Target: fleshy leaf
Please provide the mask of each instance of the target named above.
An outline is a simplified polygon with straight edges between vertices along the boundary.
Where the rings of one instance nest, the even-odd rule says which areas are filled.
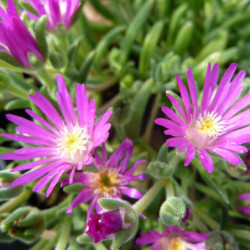
[[[160,209],[160,218],[163,224],[168,225],[166,226],[173,225],[178,225],[182,218],[184,218],[186,211],[186,206],[182,199],[181,199],[177,197],[170,197],[163,203]]]

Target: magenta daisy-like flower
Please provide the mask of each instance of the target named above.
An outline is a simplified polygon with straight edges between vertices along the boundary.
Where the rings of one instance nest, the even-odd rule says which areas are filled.
[[[11,184],[15,186],[26,184],[40,178],[34,187],[33,191],[40,191],[44,186],[50,182],[47,192],[48,197],[54,187],[58,182],[63,173],[67,172],[70,173],[69,183],[72,183],[74,174],[76,169],[81,170],[83,166],[93,163],[93,150],[97,147],[105,142],[109,135],[109,131],[111,124],[107,122],[113,111],[108,111],[95,123],[95,119],[96,105],[93,99],[89,103],[84,84],[78,84],[76,90],[76,113],[71,98],[61,75],[57,75],[57,79],[59,91],[57,93],[58,103],[62,116],[56,109],[42,94],[35,92],[33,97],[31,94],[29,97],[38,107],[48,119],[46,120],[31,110],[27,109],[26,112],[33,119],[40,123],[40,125],[34,122],[15,115],[7,115],[8,120],[18,125],[15,129],[21,133],[16,135],[4,133],[0,135],[14,140],[34,144],[36,145],[30,147],[19,149],[12,153],[7,153],[2,155],[2,159],[9,160],[25,160],[39,158],[32,162],[23,164],[11,170],[12,172],[32,169],[39,166],[39,168],[20,177]]]
[[[91,201],[89,208],[88,209],[87,216],[88,218],[95,207],[97,212],[97,213],[101,213],[102,209],[97,202],[99,198],[116,198],[121,199],[122,194],[135,199],[141,198],[143,195],[141,192],[134,188],[128,187],[126,186],[133,180],[144,180],[147,176],[144,174],[140,174],[136,176],[132,176],[133,171],[135,170],[140,163],[144,162],[144,160],[140,160],[136,161],[134,165],[126,171],[128,163],[133,151],[133,145],[131,140],[125,139],[123,142],[112,155],[108,158],[105,146],[103,144],[102,151],[102,159],[98,154],[96,149],[95,156],[95,165],[99,172],[82,172],[76,173],[76,177],[74,178],[73,182],[82,183],[85,187],[77,196],[67,211],[68,214],[72,213],[73,208],[83,203]],[[61,184],[65,185],[69,184],[69,180],[63,180]]]
[[[167,128],[164,133],[172,137],[166,141],[168,147],[178,147],[178,152],[186,150],[186,157],[185,166],[189,165],[195,156],[197,150],[199,159],[208,173],[213,171],[213,163],[209,153],[215,153],[229,162],[235,164],[240,164],[241,160],[237,153],[244,153],[248,151],[246,147],[242,146],[243,143],[250,142],[250,119],[249,121],[250,109],[244,110],[250,103],[250,94],[248,94],[236,102],[242,91],[243,87],[241,84],[245,76],[245,71],[241,71],[233,78],[237,65],[231,64],[223,76],[216,90],[216,85],[219,74],[219,65],[216,63],[212,69],[209,63],[204,84],[203,95],[200,106],[198,108],[198,100],[196,87],[194,78],[190,69],[187,72],[187,76],[189,92],[179,77],[175,76],[180,90],[181,99],[177,98],[170,93],[166,95],[175,107],[176,112],[167,107],[162,107],[162,110],[169,119],[159,118],[155,120],[156,124],[163,126]]]
[[[206,246],[205,242],[209,235],[205,233],[200,233],[194,232],[184,231],[179,227],[170,226],[164,230],[163,233],[156,232],[151,230],[149,234],[141,233],[141,237],[136,240],[137,245],[138,244],[153,244],[153,246],[149,249],[154,250],[187,250],[185,249],[192,250],[205,250]]]
[[[250,193],[243,193],[239,195],[238,194],[238,198],[245,201],[249,202],[249,205],[247,206],[241,206],[237,207],[238,210],[243,213],[250,216]]]
[[[5,12],[0,6],[0,51],[9,54],[15,58],[19,63],[25,67],[30,68],[30,64],[28,56],[31,53],[35,54],[42,62],[45,59],[36,41],[32,36],[27,28],[19,16],[15,6],[12,0],[7,1],[8,6]]]
[[[34,15],[34,14],[30,12],[26,12],[28,17],[35,19],[38,19],[40,16],[45,15],[47,16],[47,28],[50,30],[55,31],[58,27],[60,25],[64,25],[67,29],[70,27],[73,20],[75,14],[79,7],[80,7],[81,3],[79,0],[35,0],[37,1],[31,0],[24,0],[27,2],[32,6],[37,13],[37,15]]]

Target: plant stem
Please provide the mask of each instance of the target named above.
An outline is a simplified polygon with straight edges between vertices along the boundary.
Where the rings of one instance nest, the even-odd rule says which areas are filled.
[[[57,224],[54,228],[57,233],[51,240],[47,242],[47,243],[43,248],[43,250],[49,250],[53,249],[56,243],[57,242],[60,235],[60,231],[59,228],[63,225],[61,224]]]
[[[66,216],[64,223],[63,222],[61,233],[56,246],[55,249],[56,250],[62,250],[66,249],[68,242],[68,240],[70,235],[71,223],[71,216]]]
[[[7,202],[6,202],[1,206],[0,207],[0,214],[2,213],[9,212],[13,210],[23,204],[28,200],[32,193],[32,190],[29,188],[25,188],[25,189],[20,195],[13,199]]]
[[[157,194],[166,183],[166,179],[159,179],[142,198],[133,205],[133,207],[137,213],[138,214],[142,213],[148,206],[150,204]]]
[[[50,77],[47,72],[43,67],[41,70],[40,68],[40,70],[36,72],[36,74],[38,78],[44,86],[47,86],[49,91],[47,92],[51,92],[53,89],[53,83],[50,78]]]
[[[174,190],[173,184],[171,180],[172,179],[168,179],[166,186],[166,194],[167,198],[173,197],[175,193]]]

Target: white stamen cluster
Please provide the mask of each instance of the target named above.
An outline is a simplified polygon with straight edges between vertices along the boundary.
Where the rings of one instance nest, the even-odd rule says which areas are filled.
[[[60,156],[63,160],[72,163],[78,163],[82,161],[88,151],[89,146],[91,143],[91,139],[86,127],[81,127],[78,125],[77,125],[70,127],[71,128],[65,126],[61,131],[60,136],[57,141],[57,149]]]
[[[204,115],[200,115],[197,121],[196,122],[195,126],[197,130],[201,135],[211,137],[216,137],[224,133],[226,124],[225,122],[220,115],[218,115],[214,112],[210,112],[212,113],[205,113]]]

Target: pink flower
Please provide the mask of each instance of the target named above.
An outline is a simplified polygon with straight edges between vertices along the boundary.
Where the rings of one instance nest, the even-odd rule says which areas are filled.
[[[7,0],[8,6],[5,12],[0,6],[0,19],[1,17],[0,26],[0,50],[14,57],[19,63],[25,67],[30,68],[29,56],[32,52],[34,54],[42,61],[44,60],[44,56],[41,51],[36,41],[32,36],[19,16],[12,0]]]
[[[98,154],[96,149],[95,156],[95,165],[99,171],[95,173],[93,172],[82,172],[76,173],[76,177],[74,178],[73,182],[82,183],[85,187],[77,196],[67,211],[68,214],[72,213],[73,208],[81,204],[86,202],[91,201],[89,208],[88,209],[87,216],[88,218],[95,207],[98,213],[102,213],[102,209],[97,202],[99,198],[116,198],[121,199],[121,193],[129,197],[136,199],[140,198],[144,195],[141,192],[134,188],[128,187],[126,186],[133,180],[144,180],[147,176],[144,174],[140,174],[136,176],[132,176],[133,171],[135,170],[140,163],[144,162],[143,160],[139,160],[128,170],[126,170],[128,163],[133,151],[133,145],[131,140],[125,139],[123,142],[112,155],[108,158],[105,146],[103,144],[102,151],[102,159]],[[61,184],[65,185],[69,184],[69,180],[63,180]]]
[[[34,19],[38,19],[40,16],[45,15],[47,16],[47,28],[50,30],[55,31],[58,27],[60,25],[64,25],[67,29],[70,27],[73,20],[75,14],[79,7],[80,7],[81,3],[79,0],[35,0],[37,1],[31,0],[24,0],[27,2],[32,6],[37,13],[37,16],[30,12],[27,12],[27,16]]]
[[[242,91],[243,87],[241,84],[245,76],[245,71],[241,71],[232,79],[237,66],[236,64],[231,64],[223,76],[218,86],[217,90],[215,90],[219,74],[219,67],[217,62],[212,69],[209,63],[204,84],[203,95],[199,108],[198,103],[197,92],[194,78],[190,69],[187,72],[187,76],[189,93],[180,78],[176,76],[177,82],[180,90],[181,98],[180,100],[175,97],[171,94],[167,92],[167,96],[176,108],[176,113],[167,107],[162,107],[162,110],[170,119],[157,118],[155,123],[167,128],[164,133],[172,137],[166,141],[168,147],[178,147],[178,152],[186,150],[186,157],[185,166],[189,165],[195,156],[197,150],[199,159],[208,173],[213,171],[213,163],[209,153],[213,153],[218,155],[233,164],[240,164],[241,160],[237,153],[244,153],[248,151],[246,147],[242,146],[243,143],[250,142],[250,119],[249,121],[250,109],[244,110],[250,103],[250,93],[237,101]]]
[[[238,194],[238,198],[245,201],[249,202],[249,205],[247,206],[241,206],[237,207],[238,210],[243,213],[250,216],[250,193],[244,193],[239,195]]]
[[[88,219],[86,227],[84,231],[86,233],[92,238],[94,239],[94,243],[98,243],[100,240],[105,239],[109,236],[111,236],[115,233],[123,229],[123,220],[121,214],[119,210],[113,210],[115,211],[110,211],[99,214],[95,213],[91,215]]]
[[[4,133],[2,136],[18,141],[34,144],[35,146],[19,149],[12,153],[7,153],[2,155],[2,159],[9,160],[25,160],[39,158],[32,162],[23,164],[11,170],[13,172],[27,170],[40,166],[39,168],[20,177],[11,184],[14,186],[23,185],[31,182],[35,180],[40,179],[34,187],[33,191],[39,191],[47,184],[51,181],[47,191],[47,196],[49,196],[54,187],[58,182],[63,173],[68,172],[70,173],[69,183],[72,183],[74,174],[76,169],[81,170],[86,165],[93,163],[93,158],[92,154],[94,149],[105,142],[109,135],[110,123],[107,122],[113,112],[107,111],[96,123],[95,118],[96,106],[94,100],[88,101],[84,84],[78,84],[76,90],[76,102],[77,116],[75,113],[74,107],[68,91],[61,75],[57,75],[57,79],[59,91],[57,95],[58,104],[62,115],[57,112],[56,108],[41,94],[35,91],[34,96],[30,95],[29,97],[38,107],[43,112],[47,120],[27,108],[26,113],[42,125],[18,116],[9,114],[7,117],[10,121],[18,125],[15,129],[23,134],[15,134],[15,135]]]
[[[141,233],[141,237],[136,240],[137,245],[138,244],[153,244],[153,246],[149,249],[154,250],[175,250],[179,249],[198,250],[205,250],[206,248],[205,240],[209,237],[209,235],[205,233],[200,233],[194,232],[184,231],[179,227],[169,226],[161,233],[154,231],[151,230],[149,234]]]

